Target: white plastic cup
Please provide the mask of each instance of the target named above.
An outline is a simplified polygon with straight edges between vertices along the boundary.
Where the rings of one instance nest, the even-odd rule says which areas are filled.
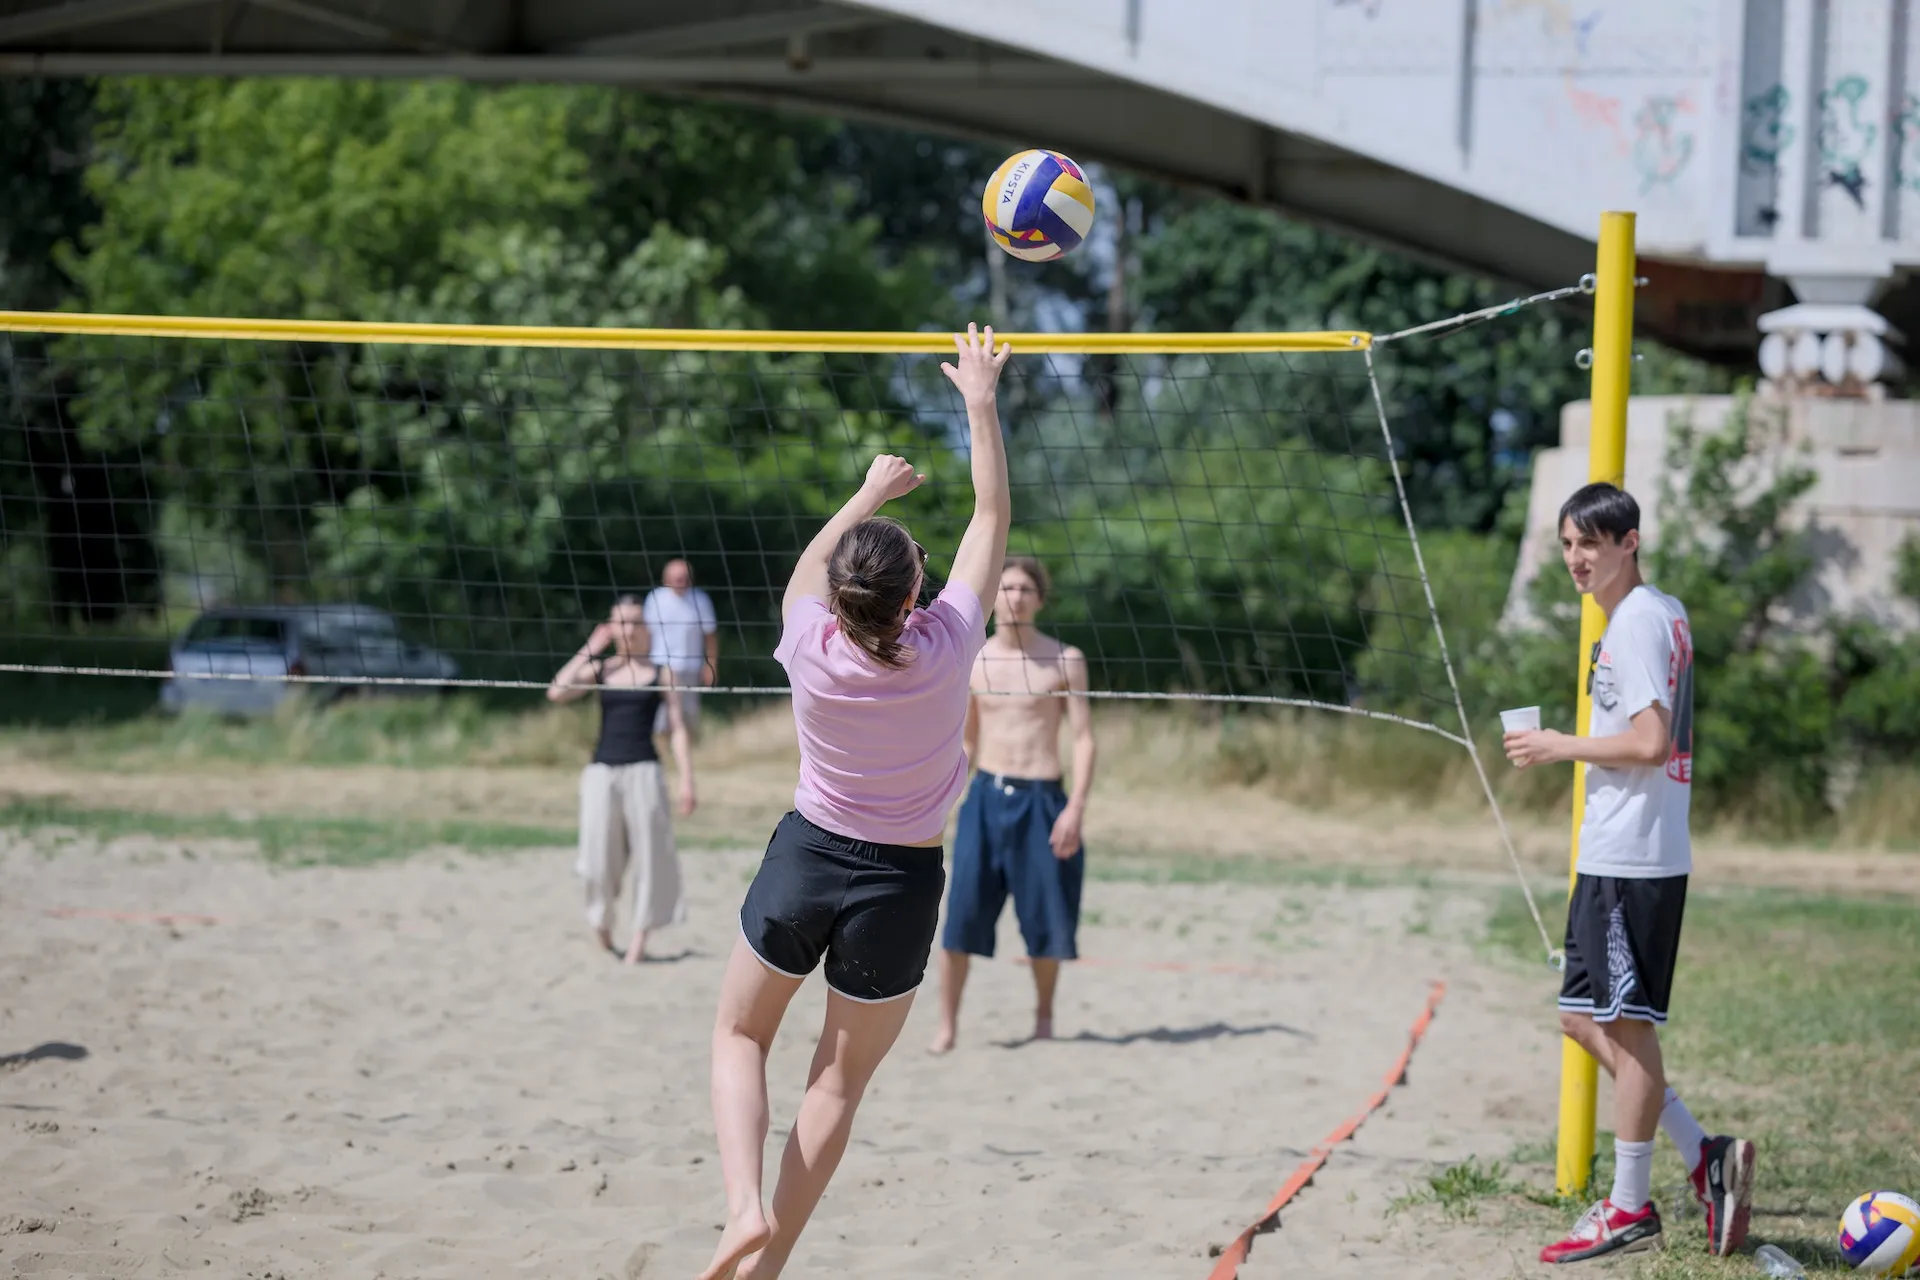
[[[1510,733],[1541,729],[1540,707],[1535,706],[1500,711],[1500,716],[1504,732]]]

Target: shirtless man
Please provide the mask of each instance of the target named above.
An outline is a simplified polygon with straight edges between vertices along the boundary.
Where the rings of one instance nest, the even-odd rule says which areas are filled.
[[[959,812],[942,945],[940,1023],[931,1051],[945,1054],[955,1043],[958,1010],[972,955],[993,956],[998,918],[1010,892],[1037,988],[1034,1039],[1051,1039],[1054,994],[1061,961],[1077,958],[1076,937],[1084,863],[1081,828],[1097,755],[1087,698],[1057,696],[1063,691],[1084,693],[1088,686],[1088,667],[1082,652],[1034,629],[1034,618],[1047,599],[1048,577],[1038,560],[1018,555],[1006,560],[994,609],[995,630],[974,664],[964,749],[977,771]],[[1063,789],[1059,739],[1063,716],[1073,734],[1072,794]]]

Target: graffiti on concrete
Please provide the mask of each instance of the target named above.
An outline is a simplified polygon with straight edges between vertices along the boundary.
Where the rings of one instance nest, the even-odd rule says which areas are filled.
[[[1766,182],[1766,195],[1752,214],[1760,227],[1770,233],[1777,224],[1781,215],[1775,201],[1780,160],[1796,139],[1796,131],[1786,118],[1792,102],[1791,93],[1782,84],[1776,83],[1746,99],[1743,105],[1741,164],[1744,171],[1761,176]]]
[[[1537,12],[1543,31],[1552,39],[1571,38],[1579,57],[1587,56],[1589,39],[1602,17],[1602,10],[1596,9],[1580,14],[1568,0],[1506,0],[1501,8],[1495,11],[1495,17],[1503,17],[1531,10]]]
[[[1658,187],[1670,185],[1687,166],[1694,150],[1694,134],[1679,128],[1678,116],[1692,108],[1684,99],[1670,96],[1649,97],[1635,116],[1636,134],[1633,149],[1633,160],[1641,181],[1641,193],[1646,194]]]
[[[1593,92],[1582,88],[1572,75],[1563,76],[1563,88],[1569,106],[1575,118],[1586,127],[1602,130],[1612,138],[1617,152],[1624,156],[1630,149],[1620,118],[1622,104],[1619,98]]]
[[[1893,126],[1898,144],[1894,158],[1894,184],[1920,193],[1920,97],[1908,92],[1904,97],[1901,111],[1894,117]]]
[[[1857,207],[1864,210],[1867,182],[1861,165],[1870,155],[1878,133],[1878,125],[1862,116],[1862,103],[1868,92],[1869,84],[1865,77],[1855,74],[1842,77],[1821,93],[1819,143],[1825,183],[1845,190]]]
[[[1754,172],[1776,171],[1781,156],[1795,140],[1795,130],[1786,118],[1791,102],[1791,95],[1783,85],[1776,83],[1765,90],[1748,98],[1743,106],[1742,166]]]

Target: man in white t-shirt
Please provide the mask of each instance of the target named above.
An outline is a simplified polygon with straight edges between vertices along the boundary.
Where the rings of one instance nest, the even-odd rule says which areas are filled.
[[[1578,592],[1591,595],[1608,622],[1589,660],[1590,731],[1584,738],[1545,729],[1506,734],[1506,753],[1517,767],[1584,761],[1586,801],[1565,941],[1566,964],[1559,1004],[1562,1030],[1595,1057],[1615,1080],[1615,1169],[1612,1193],[1584,1213],[1569,1236],[1542,1249],[1542,1261],[1565,1262],[1659,1246],[1662,1227],[1649,1190],[1655,1127],[1663,1129],[1678,1147],[1706,1212],[1710,1253],[1722,1257],[1739,1248],[1747,1233],[1755,1155],[1751,1141],[1707,1135],[1666,1082],[1657,1028],[1666,1021],[1691,864],[1689,817],[1693,755],[1693,652],[1688,614],[1679,601],[1643,582],[1638,561],[1640,508],[1632,497],[1611,484],[1595,483],[1578,490],[1560,509],[1559,532],[1564,560]]]
[[[717,614],[708,593],[694,587],[690,565],[683,559],[674,559],[664,567],[661,586],[649,593],[643,604],[643,616],[651,637],[651,663],[672,670],[683,691],[679,695],[682,718],[690,735],[697,733],[700,719],[698,688],[712,686],[717,678],[718,642]],[[655,723],[655,735],[667,732],[664,703]]]

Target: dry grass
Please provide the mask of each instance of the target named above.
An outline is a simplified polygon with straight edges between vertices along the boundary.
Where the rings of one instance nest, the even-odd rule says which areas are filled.
[[[1834,843],[1844,846],[1889,849],[1911,849],[1920,835],[1920,778],[1913,769],[1883,768],[1867,773],[1851,796],[1841,817]]]
[[[574,822],[576,772],[590,752],[596,718],[583,706],[506,711],[457,699],[355,701],[324,711],[299,708],[257,723],[142,717],[102,725],[0,732],[0,805],[8,799],[174,815],[353,817],[394,821],[490,823],[562,829]],[[1457,744],[1405,727],[1322,713],[1224,713],[1211,709],[1103,705],[1095,709],[1101,767],[1086,829],[1090,847],[1109,858],[1201,865],[1243,861],[1301,867],[1445,870],[1500,876],[1511,874],[1468,756]],[[1862,785],[1847,842],[1789,846],[1728,831],[1703,834],[1703,867],[1764,883],[1854,892],[1909,882],[1912,858],[1874,848],[1911,846],[1920,789],[1889,776]],[[733,711],[715,698],[697,754],[701,810],[678,827],[689,844],[756,846],[791,801],[797,755],[789,709],[779,701]],[[1489,744],[1484,758],[1530,873],[1552,883],[1566,865],[1566,771],[1516,773]]]

